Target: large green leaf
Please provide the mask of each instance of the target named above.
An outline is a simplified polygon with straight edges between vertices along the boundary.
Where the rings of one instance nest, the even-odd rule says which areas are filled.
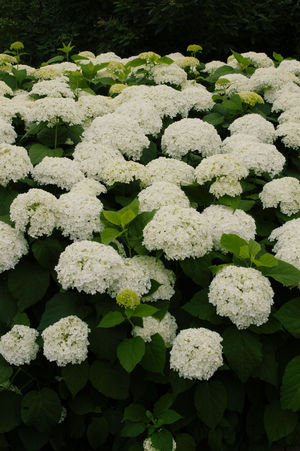
[[[96,450],[98,449],[99,450],[101,445],[105,442],[107,437],[109,433],[109,426],[106,419],[103,417],[93,417],[87,428],[87,435],[88,441],[92,448]]]
[[[206,382],[199,383],[197,387],[196,386],[194,401],[198,416],[207,426],[213,429],[218,425],[222,418],[227,405],[227,393],[225,388],[223,384],[219,381],[212,381]]]
[[[297,424],[298,420],[297,414],[286,410],[282,409],[278,400],[273,400],[270,404],[266,405],[264,413],[264,424],[266,432],[268,437],[269,443],[280,440],[281,438],[285,437],[291,433],[295,428]]]
[[[294,412],[300,411],[300,356],[298,356],[289,361],[284,371],[281,388],[280,395],[281,404],[282,408],[291,410]]]
[[[66,247],[62,243],[62,242],[54,238],[49,237],[44,239],[39,239],[34,242],[32,246],[32,251],[35,258],[42,267],[49,269],[53,269],[57,263],[60,255]]]
[[[238,259],[240,255],[240,248],[243,246],[247,246],[247,242],[245,240],[234,234],[223,234],[221,238],[220,243],[222,246],[224,248],[235,255]]]
[[[88,381],[89,377],[89,367],[87,361],[85,361],[79,365],[68,365],[62,368],[62,377],[66,385],[70,391],[74,398],[78,392],[85,387]]]
[[[193,280],[193,282],[202,287],[207,287],[209,283],[210,279],[210,272],[208,267],[211,263],[211,258],[210,255],[195,259],[189,258],[179,262],[182,269],[186,276]]]
[[[19,436],[25,451],[38,451],[42,449],[45,444],[49,441],[49,434],[46,432],[40,432],[33,428],[24,425],[20,425],[22,426],[18,427],[17,432]]]
[[[108,313],[101,319],[101,320],[98,326],[98,327],[105,328],[110,328],[120,324],[125,321],[125,317],[123,316],[121,312],[117,311],[113,311]]]
[[[251,375],[253,371],[263,361],[262,346],[258,337],[246,331],[240,331],[234,327],[227,327],[223,334],[223,351],[229,365],[241,380],[244,383]]]
[[[0,384],[1,384],[7,381],[12,376],[13,372],[13,367],[8,364],[4,358],[0,354]]]
[[[173,439],[172,435],[169,431],[165,430],[160,430],[151,435],[151,439],[153,448],[159,451],[172,451],[173,447]]]
[[[43,160],[44,157],[61,157],[63,154],[63,149],[60,148],[52,149],[48,147],[38,143],[35,143],[30,147],[29,152],[29,156],[32,164],[35,165],[39,163]]]
[[[292,334],[295,338],[300,338],[300,298],[295,298],[285,303],[274,315],[278,319],[288,332]]]
[[[135,422],[137,423],[126,423],[123,427],[121,432],[121,436],[124,437],[136,437],[143,433],[144,432],[146,427],[144,423],[140,422]]]
[[[153,335],[150,343],[146,343],[146,349],[145,354],[141,362],[142,366],[148,371],[153,372],[163,373],[164,368],[166,359],[166,347],[163,338],[158,334]]]
[[[136,403],[132,403],[124,409],[123,420],[123,421],[126,420],[134,422],[148,422],[148,420],[146,414],[145,415],[146,410],[144,406],[140,404]]]
[[[8,274],[8,288],[10,292],[18,301],[19,310],[22,311],[35,304],[43,298],[48,288],[50,281],[50,276],[49,271],[30,261],[23,259],[15,268],[15,269]]]
[[[144,340],[140,337],[133,337],[135,338],[124,339],[119,345],[117,349],[117,355],[120,362],[123,367],[126,371],[130,373],[142,359],[145,353],[145,344]]]
[[[60,400],[56,392],[49,388],[43,388],[40,390],[31,391],[24,396],[21,405],[21,414],[22,420],[26,425],[31,426],[42,432],[47,431],[52,429],[54,425],[58,423],[61,415],[62,407]]]
[[[217,315],[214,307],[208,301],[208,289],[202,290],[196,293],[189,302],[185,304],[182,308],[187,312],[193,316],[198,318],[209,322],[213,324],[219,324],[224,321]]]
[[[6,325],[7,326],[9,326],[13,319],[15,315],[17,310],[17,306],[15,301],[12,296],[9,292],[7,287],[6,284],[2,283],[0,285],[0,322]]]
[[[295,286],[300,284],[300,271],[294,266],[288,263],[281,260],[277,259],[277,265],[273,267],[259,267],[260,271],[266,276],[271,277],[285,286]]]
[[[20,424],[21,420],[20,413],[20,405],[22,397],[12,391],[0,391],[0,403],[1,407],[0,412],[0,433],[4,433],[9,432],[16,428]]]
[[[107,398],[118,399],[123,400],[128,398],[129,392],[129,375],[124,370],[112,368],[109,364],[101,361],[94,361],[90,369],[90,380],[92,384],[100,393],[104,394]]]
[[[0,187],[0,216],[4,216],[8,214],[10,210],[10,206],[12,202],[18,194],[18,192],[14,190],[8,190],[8,189],[1,186]]]

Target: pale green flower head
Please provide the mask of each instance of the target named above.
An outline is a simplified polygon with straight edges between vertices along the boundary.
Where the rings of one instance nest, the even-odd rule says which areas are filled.
[[[13,42],[10,46],[10,50],[13,50],[17,51],[25,49],[24,48],[24,44],[20,41],[17,41]]]
[[[140,299],[137,293],[134,291],[130,289],[124,289],[117,295],[116,300],[117,304],[123,307],[134,310],[140,303]]]
[[[258,103],[264,103],[264,101],[262,97],[258,94],[256,92],[250,91],[241,91],[237,93],[241,99],[243,103],[245,103],[251,106],[253,106]]]

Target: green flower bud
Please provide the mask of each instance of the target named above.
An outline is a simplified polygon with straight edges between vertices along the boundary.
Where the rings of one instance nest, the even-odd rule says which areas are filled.
[[[19,50],[23,50],[24,48],[24,44],[22,42],[18,41],[14,42],[10,45],[10,50],[14,50],[18,51]]]
[[[117,295],[116,300],[117,304],[123,307],[134,310],[140,303],[140,299],[137,293],[130,289],[126,289],[124,290],[123,290]]]

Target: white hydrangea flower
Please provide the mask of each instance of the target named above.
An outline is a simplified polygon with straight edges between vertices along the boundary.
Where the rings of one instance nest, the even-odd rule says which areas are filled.
[[[169,86],[165,85],[159,85],[155,86],[150,86],[148,90],[147,96],[154,106],[159,113],[161,117],[167,117],[174,118],[178,115],[182,116],[186,116],[188,111],[187,103],[185,98],[181,92]]]
[[[31,108],[26,110],[24,119],[29,123],[36,122],[38,123],[42,121],[47,122],[48,127],[53,127],[58,121],[60,119],[64,122],[73,125],[77,125],[82,123],[83,119],[83,115],[77,103],[74,99],[68,98],[55,98],[48,97],[36,100]]]
[[[288,263],[294,266],[299,270],[300,270],[300,239],[296,239],[291,242],[290,242],[288,246],[279,248],[275,255],[275,257]],[[300,284],[298,284],[299,289],[300,288]]]
[[[278,179],[273,180],[265,184],[262,191],[259,195],[259,197],[263,205],[263,208],[276,208],[279,204],[281,212],[289,216],[296,213],[300,210],[300,184],[299,180],[293,177],[283,177]]]
[[[251,325],[259,326],[267,322],[270,314],[273,301],[274,292],[268,279],[261,274],[258,270],[251,268],[239,267],[230,265],[221,269],[216,275],[210,285],[208,297],[210,303],[216,307],[218,315],[227,317],[236,325],[238,329],[243,329],[247,328]]]
[[[267,101],[271,103],[276,99],[278,91],[288,84],[299,84],[299,80],[296,75],[289,72],[284,71],[274,67],[269,67],[265,68],[258,68],[253,74],[250,79],[252,89],[251,90],[262,93]]]
[[[105,52],[96,56],[97,65],[98,64],[99,64],[112,61],[120,61],[122,60],[121,57],[120,57],[113,52]]]
[[[174,206],[166,206],[160,208],[155,214],[153,218],[145,227],[143,231],[143,243],[148,250],[163,250],[167,259],[181,260],[191,257],[195,258],[203,256],[212,249],[212,238],[210,233],[202,218],[201,214],[192,208],[186,208]]]
[[[220,241],[223,234],[235,234],[248,241],[255,238],[256,228],[255,220],[250,215],[239,209],[234,210],[230,207],[219,205],[211,205],[205,209],[201,214],[204,220],[205,220],[212,235],[215,250],[221,250],[224,252],[228,252],[221,246]]]
[[[84,139],[87,140],[100,142],[104,145],[112,147],[119,150],[121,153],[134,160],[139,160],[142,154],[142,151],[149,146],[149,140],[146,136],[136,120],[132,119],[132,117],[128,117],[124,114],[111,113],[101,117],[94,119],[90,126],[83,134]]]
[[[226,137],[223,141],[221,145],[221,153],[230,153],[241,149],[248,148],[255,145],[257,143],[262,142],[256,136],[250,135],[243,133],[235,133],[230,136]]]
[[[293,107],[286,110],[282,113],[279,115],[278,120],[279,124],[281,124],[285,122],[293,122],[300,123],[300,105]]]
[[[72,241],[91,239],[94,233],[98,233],[102,231],[104,227],[100,220],[100,214],[103,209],[103,205],[97,197],[83,192],[78,192],[77,190],[61,195],[57,202],[57,223],[56,227],[61,229],[64,236],[69,236]]]
[[[178,372],[179,376],[188,379],[209,380],[217,370],[223,364],[222,349],[221,341],[223,340],[220,334],[204,328],[190,328],[181,331],[175,338],[170,354],[170,368]]]
[[[249,59],[253,64],[256,68],[273,67],[274,67],[274,64],[271,58],[268,57],[266,53],[260,52],[248,51],[250,52],[245,52],[241,54],[243,57]],[[240,66],[237,60],[235,59],[233,55],[228,58],[228,64],[233,67],[237,68],[241,67]]]
[[[242,133],[254,136],[258,138],[262,142],[268,143],[272,143],[276,137],[275,133],[275,129],[272,123],[263,118],[261,115],[254,113],[250,113],[238,118],[234,120],[228,128],[231,134]]]
[[[186,106],[188,110],[192,109],[198,112],[208,111],[211,110],[215,103],[212,98],[212,94],[203,86],[199,84],[194,84],[189,86],[188,86],[181,91],[186,103]]]
[[[43,352],[46,358],[51,362],[56,362],[57,365],[61,367],[70,364],[79,364],[86,360],[88,353],[88,347],[89,343],[88,338],[88,334],[90,330],[87,324],[75,315],[71,315],[63,318],[46,328],[41,334],[44,342]]]
[[[33,167],[27,152],[25,148],[18,146],[2,143],[4,144],[0,144],[0,185],[5,186],[11,181],[16,182],[21,179],[25,177],[32,171]]]
[[[300,75],[300,61],[293,59],[289,60],[285,59],[287,60],[282,60],[277,68],[279,70],[277,71],[282,71],[292,73],[298,76]]]
[[[75,148],[73,155],[74,160],[78,163],[81,170],[87,177],[93,178],[97,180],[102,180],[102,173],[107,164],[111,163],[113,160],[115,164],[119,161],[126,161],[120,151],[108,145],[106,145],[100,142],[88,141],[84,140],[78,144]]]
[[[151,287],[150,275],[148,271],[144,271],[144,268],[139,265],[139,261],[134,258],[125,258],[124,261],[123,273],[110,287],[108,291],[111,297],[115,297],[122,291],[128,289],[133,290],[140,297],[147,293]]]
[[[77,103],[82,112],[85,119],[94,118],[108,114],[112,112],[113,108],[112,100],[106,96],[88,94],[83,90],[84,95],[79,92],[79,98]]]
[[[269,237],[269,241],[277,241],[273,249],[276,253],[280,248],[285,248],[290,246],[290,244],[293,246],[295,242],[300,242],[300,218],[290,220],[281,226],[273,230]]]
[[[62,75],[61,72],[54,67],[51,67],[54,65],[48,65],[39,68],[35,70],[32,74],[35,78],[42,80],[55,79],[53,78],[59,77]]]
[[[0,94],[1,96],[9,94],[7,95],[9,95],[13,96],[13,92],[11,88],[3,81],[1,79],[0,84]]]
[[[281,111],[285,111],[299,106],[300,100],[300,87],[294,84],[288,84],[278,91],[275,99],[272,106],[272,111],[276,112]]]
[[[239,92],[240,91],[251,91],[251,86],[249,78],[241,74],[235,73],[230,74],[222,75],[216,82],[215,86],[217,91],[221,93],[225,93],[230,96]]]
[[[220,152],[221,139],[214,127],[208,123],[196,118],[185,118],[173,123],[166,128],[161,141],[162,148],[165,153],[173,158],[180,159],[190,151],[196,151],[204,156],[208,156],[216,154]]]
[[[28,254],[28,245],[22,233],[16,230],[9,225],[1,221],[0,222],[0,273],[10,269],[14,268],[19,261],[22,256]]]
[[[182,53],[178,52],[174,52],[170,53],[167,55],[166,56],[174,61],[176,61],[176,59],[180,58],[184,58],[184,55]]]
[[[171,270],[166,268],[161,260],[156,259],[155,257],[144,255],[137,255],[132,258],[135,262],[144,272],[144,273],[149,274],[149,278],[157,281],[160,285],[156,291],[151,294],[144,295],[142,301],[145,302],[154,302],[158,300],[170,300],[175,292],[174,287],[176,278],[174,272]]]
[[[248,170],[243,163],[236,158],[234,154],[217,154],[203,159],[199,165],[195,169],[195,173],[196,181],[201,185],[209,181],[215,180],[211,185],[209,191],[217,197],[225,195],[234,196],[242,193],[242,188],[238,180],[248,176]]]
[[[199,59],[195,57],[191,56],[184,56],[175,59],[175,64],[182,68],[188,68],[192,70],[195,70],[196,66],[198,66],[200,63]]]
[[[151,438],[146,438],[143,443],[143,450],[146,451],[158,451],[156,447],[155,449],[152,444]],[[172,447],[172,451],[176,451],[176,443],[174,439],[173,440]]]
[[[37,238],[43,235],[51,235],[52,232],[56,224],[56,217],[57,201],[56,197],[46,191],[40,189],[32,188],[26,193],[20,194],[15,198],[10,207],[10,218],[15,224],[16,229],[24,232],[26,231],[32,238]]]
[[[5,143],[10,144],[14,143],[17,136],[17,134],[11,124],[5,120],[0,118],[0,143]]]
[[[171,347],[176,336],[176,332],[178,327],[174,316],[167,312],[162,320],[158,320],[150,316],[143,318],[143,327],[135,326],[131,332],[134,337],[138,336],[142,338],[146,342],[151,342],[151,337],[157,333],[161,335],[165,343],[166,347]]]
[[[117,182],[122,183],[129,183],[135,180],[140,180],[144,186],[149,184],[149,177],[147,167],[139,163],[131,161],[127,161],[123,161],[113,162],[107,164],[102,172],[101,178],[105,184],[110,186]]]
[[[162,127],[162,121],[159,114],[151,101],[144,99],[137,98],[121,104],[115,111],[116,114],[125,115],[130,117],[137,121],[140,127],[146,135],[151,135],[156,136],[160,131]]]
[[[122,276],[124,265],[123,260],[115,250],[111,246],[107,246],[101,243],[84,240],[73,243],[67,247],[61,254],[57,265],[55,269],[57,273],[59,283],[62,285],[63,289],[76,288],[79,292],[83,291],[88,294],[103,293]]]
[[[71,189],[72,194],[73,193],[78,193],[86,195],[95,196],[97,196],[103,193],[107,193],[106,187],[102,184],[95,180],[86,178],[75,184],[73,186]]]
[[[34,329],[24,325],[14,325],[12,329],[0,338],[0,353],[9,364],[18,366],[28,364],[35,359],[39,348],[38,344],[35,342],[38,336],[38,332]]]
[[[141,212],[146,211],[151,211],[159,208],[163,206],[172,205],[176,205],[180,207],[190,207],[190,203],[188,198],[186,195],[176,184],[163,181],[159,182],[155,182],[150,186],[142,190],[138,195],[139,205],[139,209]]]
[[[170,64],[158,64],[152,67],[150,72],[153,79],[156,84],[164,84],[168,83],[173,85],[180,86],[187,80],[187,73],[180,67],[177,64],[174,63]]]
[[[186,163],[182,161],[173,158],[159,157],[149,162],[146,166],[147,170],[149,174],[149,183],[154,183],[163,180],[166,182],[173,183],[179,185],[188,185],[194,183],[195,179],[194,168]]]
[[[69,72],[78,71],[78,65],[74,63],[66,61],[64,61],[62,62],[53,64],[46,66],[44,66],[37,70],[45,69],[45,73],[46,73],[46,69],[51,69],[57,71],[59,74],[59,76],[63,76],[65,74]],[[35,78],[36,76],[36,71],[34,74]]]
[[[37,95],[42,97],[46,96],[48,97],[69,98],[73,98],[74,94],[68,85],[68,81],[67,77],[61,77],[49,80],[40,81],[34,84],[28,95]]]
[[[34,167],[32,171],[32,175],[34,180],[43,185],[52,184],[57,186],[62,189],[70,190],[74,184],[84,179],[84,176],[80,169],[79,164],[75,161],[68,159],[70,158],[56,157],[44,157],[42,161]]]
[[[216,70],[225,65],[226,65],[226,63],[218,60],[213,60],[205,64],[205,72],[206,72],[210,75],[212,75]]]
[[[295,120],[293,121],[288,121],[281,124],[280,123],[276,130],[276,135],[277,137],[281,137],[282,142],[289,148],[295,149],[299,149],[300,145],[300,122]]]

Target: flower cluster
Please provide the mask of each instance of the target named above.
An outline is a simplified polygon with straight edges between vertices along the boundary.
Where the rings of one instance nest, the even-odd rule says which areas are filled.
[[[261,201],[264,208],[274,208],[280,205],[281,212],[289,216],[296,213],[300,210],[300,184],[299,180],[293,177],[284,177],[277,179],[273,180],[265,184],[262,191],[259,195]]]
[[[32,171],[33,167],[30,160],[26,149],[22,147],[3,143],[4,144],[0,144],[0,186],[6,186],[11,181],[16,182],[21,179],[25,177]]]
[[[0,353],[9,364],[18,366],[28,364],[35,359],[39,348],[38,344],[35,342],[38,336],[38,332],[34,329],[24,325],[14,325],[12,329],[5,334],[1,336],[0,341]]]
[[[0,221],[0,273],[10,269],[14,268],[22,256],[28,253],[28,245],[22,233],[16,230],[4,222]]]
[[[176,336],[177,326],[176,320],[174,316],[167,312],[162,320],[158,320],[150,316],[143,318],[143,327],[135,326],[132,331],[132,335],[141,337],[145,342],[150,342],[152,336],[156,334],[160,334],[163,339],[165,343],[166,347],[171,347],[174,340]]]

